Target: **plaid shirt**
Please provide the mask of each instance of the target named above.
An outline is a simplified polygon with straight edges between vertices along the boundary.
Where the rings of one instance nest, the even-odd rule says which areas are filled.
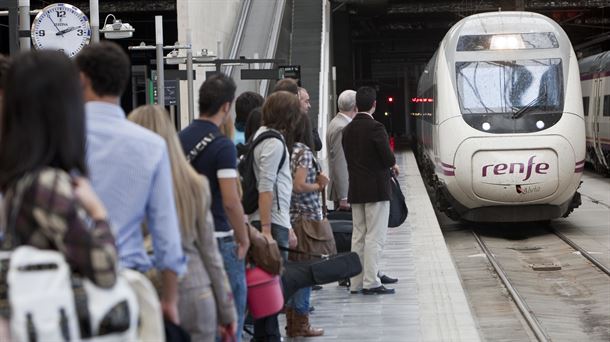
[[[91,225],[91,220],[75,196],[71,177],[61,169],[46,168],[37,173],[26,175],[7,190],[4,205],[7,223],[3,243],[5,248],[17,245],[28,245],[41,249],[57,250],[63,253],[72,271],[88,278],[100,287],[112,287],[116,280],[117,255],[114,238],[107,221],[96,221]],[[18,208],[13,217],[14,204]],[[15,198],[20,199],[17,205]],[[11,239],[15,233],[16,239]]]
[[[318,221],[323,219],[320,196],[318,191],[313,192],[297,193],[293,191],[292,194],[290,211],[291,221],[295,222],[298,216],[309,220],[316,220]],[[304,168],[307,170],[306,183],[312,184],[316,182],[317,171],[316,167],[317,163],[310,148],[304,144],[296,142],[291,157],[291,173],[294,180],[298,168]]]

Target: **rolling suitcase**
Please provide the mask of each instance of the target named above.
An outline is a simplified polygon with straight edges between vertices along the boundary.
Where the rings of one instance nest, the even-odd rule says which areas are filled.
[[[332,228],[336,246],[338,253],[347,252],[351,251],[352,229],[353,229],[352,221],[342,220],[329,220]]]

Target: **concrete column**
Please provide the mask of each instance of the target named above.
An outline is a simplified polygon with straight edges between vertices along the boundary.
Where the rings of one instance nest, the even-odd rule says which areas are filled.
[[[193,54],[198,54],[204,48],[217,54],[217,41],[225,50],[231,45],[236,24],[236,20],[241,8],[241,0],[206,1],[196,0],[177,0],[178,36],[179,42],[183,43],[187,41],[187,33],[188,29],[192,30],[192,37]],[[182,126],[189,124],[188,109],[188,90],[186,81],[181,81],[180,92],[180,101],[181,105],[180,112]],[[198,89],[205,79],[205,75],[206,71],[214,71],[214,66],[202,67],[195,65],[196,77],[193,88],[195,104],[198,100]],[[220,51],[220,56],[227,56],[229,51]],[[195,117],[198,117],[198,111],[195,105]],[[180,69],[186,69],[186,66],[181,65]]]

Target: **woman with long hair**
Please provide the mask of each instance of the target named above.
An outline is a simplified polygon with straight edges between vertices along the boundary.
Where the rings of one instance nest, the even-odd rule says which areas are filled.
[[[293,179],[293,186],[290,213],[292,227],[300,238],[297,249],[301,252],[323,254],[334,254],[337,250],[309,250],[308,246],[303,239],[307,236],[306,229],[326,230],[326,235],[332,237],[331,227],[323,221],[322,201],[320,193],[329,182],[328,177],[324,174],[316,160],[313,152],[314,144],[310,120],[306,114],[301,114],[296,120],[293,135],[293,141],[290,166]],[[298,290],[288,302],[286,311],[287,325],[286,330],[288,337],[302,336],[306,337],[323,335],[324,330],[311,327],[309,320],[309,315],[311,288],[307,287]],[[296,256],[300,260],[305,259],[301,254],[295,255],[291,254],[291,259]],[[334,246],[334,241],[330,244]]]
[[[210,210],[211,196],[207,178],[197,173],[186,160],[175,130],[164,108],[157,105],[147,105],[136,108],[129,114],[128,119],[160,135],[166,142],[170,159],[176,207],[181,229],[182,245],[185,253],[188,257],[188,271],[180,283],[178,308],[182,327],[190,333],[193,341],[214,341],[218,327],[220,326],[220,335],[224,337],[235,336],[237,318],[231,290],[214,235],[213,218]]]
[[[275,134],[277,138],[271,137],[262,141],[254,147],[254,171],[257,181],[257,188],[259,193],[258,208],[250,217],[253,225],[262,231],[262,233],[274,239],[280,247],[296,247],[296,237],[291,227],[289,211],[292,188],[292,180],[289,164],[289,154],[286,146],[292,146],[291,138],[296,119],[300,113],[300,104],[296,95],[283,91],[278,91],[270,95],[263,104],[262,125],[253,136],[254,141],[263,134]],[[282,340],[276,315],[254,321],[254,341],[277,342]],[[283,258],[287,259],[287,253],[282,252]]]
[[[34,51],[15,56],[4,78],[4,92],[0,123],[0,190],[4,195],[5,218],[2,244],[5,249],[12,249],[24,244],[41,249],[57,250],[64,255],[73,272],[88,278],[100,287],[112,287],[116,280],[117,256],[115,242],[108,223],[106,209],[95,194],[86,178],[88,173],[85,160],[85,114],[79,72],[75,65],[65,54],[55,51]]]

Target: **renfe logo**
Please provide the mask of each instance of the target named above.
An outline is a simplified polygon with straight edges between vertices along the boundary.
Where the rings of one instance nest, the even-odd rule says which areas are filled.
[[[538,174],[547,174],[547,170],[551,167],[548,163],[540,162],[542,163],[535,163],[534,161],[535,155],[529,158],[527,164],[527,170],[525,170],[525,164],[517,162],[507,164],[507,163],[492,164],[484,165],[482,168],[482,177],[486,177],[490,169],[494,175],[513,174],[525,174],[525,178],[522,180],[524,181],[528,180],[531,176],[533,171]]]

